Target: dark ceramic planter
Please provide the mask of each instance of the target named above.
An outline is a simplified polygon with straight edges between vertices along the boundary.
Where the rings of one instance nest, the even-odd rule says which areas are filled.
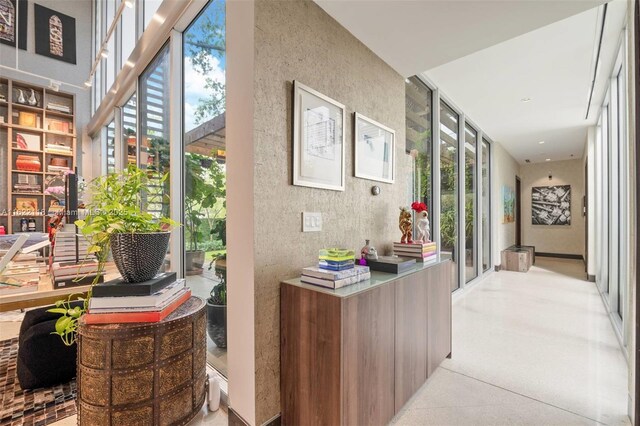
[[[159,232],[155,233],[125,233],[112,235],[110,241],[111,249],[114,261],[123,279],[127,282],[133,283],[146,281],[155,277],[164,263],[170,238],[170,232]]]
[[[212,305],[208,299],[207,301],[207,332],[212,341],[220,348],[227,348],[227,328],[226,324],[227,320],[227,305]]]

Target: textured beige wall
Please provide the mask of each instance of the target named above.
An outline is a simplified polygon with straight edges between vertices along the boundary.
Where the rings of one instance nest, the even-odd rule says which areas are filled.
[[[582,208],[584,189],[584,165],[582,159],[540,163],[521,166],[522,192],[522,199],[523,245],[534,245],[539,252],[582,255],[585,248],[585,219],[582,213]],[[570,226],[554,226],[532,225],[531,218],[531,201],[532,187],[539,186],[567,185],[571,185],[571,210],[572,218]],[[549,180],[548,176],[551,171],[553,179]]]
[[[492,232],[493,242],[492,246],[493,254],[493,264],[498,266],[501,262],[501,251],[515,244],[515,223],[503,223],[503,208],[502,189],[503,185],[507,185],[515,190],[515,177],[519,174],[520,166],[510,154],[498,143],[494,142],[492,145],[492,161],[491,165],[492,169]]]
[[[299,275],[300,269],[317,261],[318,250],[323,247],[338,246],[359,249],[367,237],[380,249],[389,250],[392,242],[400,236],[397,227],[398,207],[403,203],[410,163],[405,153],[405,114],[404,79],[311,1],[276,1],[258,0],[255,4],[255,109],[254,117],[255,171],[255,289],[256,423],[261,424],[280,413],[279,368],[279,283],[281,279]],[[292,186],[291,148],[292,80],[297,80],[346,105],[346,191],[340,192]],[[396,184],[376,183],[382,188],[382,194],[374,198],[369,192],[374,182],[353,177],[353,146],[352,135],[354,110],[359,112],[396,130]],[[323,232],[301,233],[301,211],[322,212]]]

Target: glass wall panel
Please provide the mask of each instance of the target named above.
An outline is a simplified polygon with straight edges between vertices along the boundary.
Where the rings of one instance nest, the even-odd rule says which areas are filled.
[[[146,209],[151,213],[157,216],[169,216],[169,179],[162,181],[162,177],[170,171],[169,139],[169,47],[167,44],[151,63],[140,77],[139,84],[139,113],[140,139],[138,157],[139,167],[148,170],[153,182],[149,188]]]
[[[106,79],[106,91],[109,91],[115,80],[116,70],[115,57],[116,59],[116,45],[115,41],[116,37],[112,35],[107,43],[107,49],[108,51],[107,58],[102,61],[105,63],[106,71],[105,75]],[[105,0],[106,14],[106,21],[105,23],[108,28],[114,20],[116,9],[118,5],[115,0]]]
[[[482,143],[482,187],[481,191],[482,197],[482,239],[482,263],[483,271],[487,271],[491,266],[491,218],[490,175],[490,145],[488,141],[483,138]]]
[[[137,165],[137,109],[136,94],[134,93],[122,108],[122,145],[127,164]]]
[[[476,165],[478,135],[476,130],[471,127],[468,123],[465,123],[465,201],[465,229],[464,233],[465,243],[465,282],[469,282],[478,276],[478,270],[476,262],[477,254],[477,237],[476,230],[477,208],[477,191],[476,174],[477,170]]]
[[[409,202],[416,201],[425,202],[430,212],[432,207],[432,140],[432,92],[424,83],[414,76],[406,80],[405,88],[406,92],[406,151],[414,158],[414,166],[412,188]]]
[[[121,16],[120,25],[121,40],[120,53],[120,66],[123,67],[135,47],[137,41],[136,24],[136,8],[125,7]]]
[[[139,1],[143,1],[144,15],[144,28],[146,29],[147,27],[163,0],[137,0]]]
[[[227,376],[226,279],[226,148],[225,123],[225,2],[221,0],[212,0],[183,34],[183,88],[184,148],[184,171],[185,193],[184,202],[185,262],[188,284],[194,294],[206,299],[208,303],[208,362],[222,374]]]
[[[609,110],[608,105],[604,105],[602,112],[602,136],[600,153],[602,160],[602,168],[601,172],[602,178],[602,201],[604,201],[602,212],[602,227],[601,225],[602,237],[601,239],[603,251],[601,258],[601,265],[602,289],[605,293],[609,293],[609,255],[610,251],[609,242],[609,211],[608,207],[611,202],[611,194],[609,190],[609,177],[608,173],[609,163],[609,152],[608,148],[610,139],[609,128]]]
[[[449,257],[453,260],[452,283],[452,291],[459,288],[458,256],[458,160],[459,138],[458,134],[459,124],[459,116],[445,103],[441,101],[440,106],[440,228],[441,254],[445,257]]]

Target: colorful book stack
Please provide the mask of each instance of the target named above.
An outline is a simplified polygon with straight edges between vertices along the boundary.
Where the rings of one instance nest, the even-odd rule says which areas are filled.
[[[93,287],[88,312],[83,317],[83,321],[87,324],[135,323],[145,323],[160,322],[179,307],[183,303],[191,297],[191,290],[186,287],[185,279],[177,279],[176,273],[162,273],[151,280],[139,283],[128,283],[120,279],[110,281]]]
[[[394,255],[405,257],[415,258],[417,262],[426,262],[436,258],[437,252],[436,242],[420,243],[421,242],[405,243],[395,242],[393,245],[393,249]]]
[[[302,282],[321,286],[333,289],[339,288],[366,280],[370,278],[370,274],[369,267],[365,266],[355,265],[355,255],[352,250],[338,249],[321,249],[319,255],[319,261],[318,266],[307,267],[303,269],[301,279]]]
[[[52,264],[51,272],[55,289],[93,284],[98,274],[98,262],[95,260],[88,260],[81,263],[71,262],[57,262]],[[96,282],[100,283],[104,281],[102,274]]]

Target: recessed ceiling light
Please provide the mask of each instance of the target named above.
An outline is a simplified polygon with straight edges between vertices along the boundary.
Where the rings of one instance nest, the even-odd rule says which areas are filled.
[[[540,141],[537,143],[542,144],[546,143],[544,142],[546,141]]]
[[[548,161],[547,162],[552,160],[549,158],[548,158],[544,161]]]
[[[531,101],[532,99],[528,97],[524,97],[526,98],[522,98],[521,101],[522,102],[526,103]]]

